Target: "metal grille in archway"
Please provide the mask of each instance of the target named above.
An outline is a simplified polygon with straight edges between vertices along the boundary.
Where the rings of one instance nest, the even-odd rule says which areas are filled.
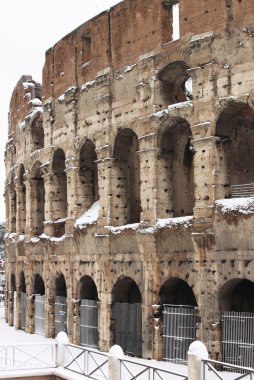
[[[37,334],[44,335],[44,325],[45,321],[44,312],[45,296],[43,295],[36,294],[35,297],[35,333]]]
[[[197,317],[195,313],[194,306],[163,305],[163,358],[164,360],[182,364],[187,362],[187,353],[189,346],[196,338],[196,329]]]
[[[113,314],[115,322],[115,344],[120,345],[125,353],[130,355],[137,356],[142,356],[142,312],[140,303],[116,303],[114,306]]]
[[[223,360],[224,362],[240,366],[247,367],[254,367],[254,313],[246,312],[242,312],[224,311],[222,315],[222,338]]]
[[[25,330],[26,324],[26,293],[21,292],[21,321],[20,328],[23,330]]]
[[[95,300],[81,299],[80,320],[80,344],[84,346],[98,348],[98,302]]]
[[[66,297],[60,296],[56,296],[55,301],[55,337],[61,331],[63,331],[67,333],[67,308]]]

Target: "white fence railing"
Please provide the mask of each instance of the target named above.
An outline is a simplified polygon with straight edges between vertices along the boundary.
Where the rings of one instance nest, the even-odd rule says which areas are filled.
[[[153,380],[188,380],[188,376],[183,374],[157,367],[150,365],[143,364],[136,361],[124,359],[120,359],[120,379],[123,380],[148,380],[146,379]]]
[[[109,376],[109,369],[108,367],[109,355],[92,348],[78,346],[70,344],[65,344],[63,366],[67,369],[86,376],[92,379],[99,379],[108,380]]]
[[[28,344],[2,345],[0,345],[0,370],[8,370],[29,369],[33,369],[56,368],[56,343],[52,343]]]
[[[218,372],[218,370],[216,370],[215,366],[219,366],[223,368],[225,372],[226,371],[235,372],[235,374],[232,373],[231,374],[231,379],[234,380],[241,380],[239,379],[248,380],[254,380],[254,369],[252,368],[248,368],[222,362],[207,359],[203,359],[205,360],[202,360],[203,368],[203,380],[208,380],[209,378],[209,372],[212,373],[216,375],[215,377],[216,379],[225,380],[229,378],[225,376],[224,376],[222,372]],[[240,374],[236,374],[238,372]],[[208,373],[207,368],[209,371]]]

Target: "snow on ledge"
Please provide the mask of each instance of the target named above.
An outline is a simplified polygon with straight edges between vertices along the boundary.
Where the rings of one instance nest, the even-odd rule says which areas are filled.
[[[219,200],[215,202],[216,210],[215,212],[218,212],[218,210],[224,214],[229,213],[235,212],[246,215],[254,213],[254,197],[249,197],[247,198],[235,198],[225,199]]]
[[[99,201],[98,201],[94,203],[93,204],[81,217],[76,220],[75,224],[75,228],[81,229],[85,228],[86,225],[91,224],[96,222],[98,218],[100,207]]]

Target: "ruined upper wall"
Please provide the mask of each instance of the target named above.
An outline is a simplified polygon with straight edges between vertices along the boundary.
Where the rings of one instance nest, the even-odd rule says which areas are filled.
[[[8,134],[10,138],[12,134],[15,136],[16,127],[22,123],[28,114],[30,110],[33,105],[31,101],[36,98],[41,99],[41,84],[40,84],[33,80],[31,76],[27,75],[23,75],[17,83],[13,91],[12,96],[10,101],[9,114],[9,129]]]
[[[251,16],[254,10],[254,3],[250,0],[208,0],[204,1],[190,0],[180,0],[180,39],[173,43],[172,12],[172,7],[178,0],[146,0],[145,5],[143,0],[126,0],[88,21],[66,36],[53,47],[46,52],[46,59],[43,71],[43,85],[44,99],[61,96],[69,86],[78,86],[92,79],[99,73],[110,66],[115,70],[136,62],[140,56],[147,54],[157,54],[161,52],[169,51],[177,44],[183,48],[187,47],[192,36],[212,31],[214,35],[219,35],[226,31],[230,32],[233,28],[250,27],[253,22]]]

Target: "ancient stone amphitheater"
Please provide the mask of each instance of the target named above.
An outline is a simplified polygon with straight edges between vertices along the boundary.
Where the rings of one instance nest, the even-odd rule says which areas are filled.
[[[26,74],[18,81],[11,98],[9,116],[9,139],[6,146],[6,232],[5,239],[6,261],[6,320],[17,328],[53,337],[61,330],[66,330],[72,343],[90,346],[106,351],[115,343],[121,345],[127,354],[184,363],[189,343],[197,338],[205,342],[212,357],[245,365],[253,365],[254,329],[254,197],[254,60],[254,2],[250,0],[124,0],[71,32],[46,52],[42,86]]]

